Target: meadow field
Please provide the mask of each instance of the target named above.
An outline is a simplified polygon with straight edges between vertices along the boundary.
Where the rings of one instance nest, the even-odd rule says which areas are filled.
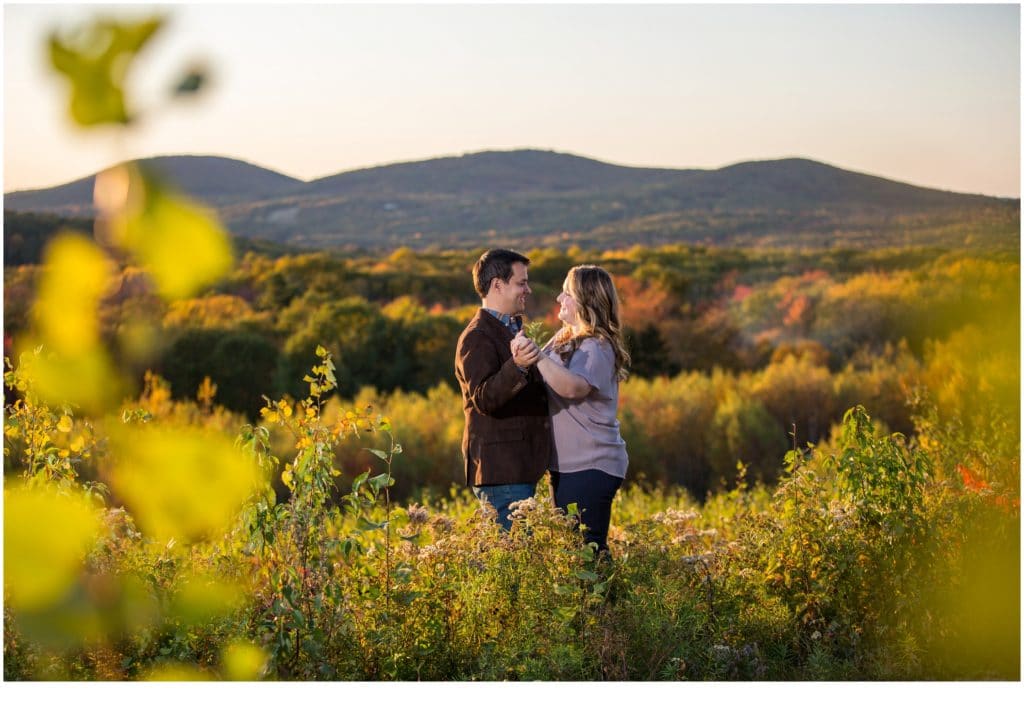
[[[129,161],[96,176],[93,212],[77,218],[5,212],[4,302],[4,680],[774,680],[1020,680],[1020,286],[1019,199],[981,218],[890,218],[883,238],[862,227],[855,236],[784,248],[777,231],[746,233],[773,246],[656,245],[530,246],[530,332],[539,338],[556,331],[555,297],[570,266],[593,262],[610,270],[619,291],[634,367],[621,389],[619,417],[630,458],[629,474],[613,505],[609,559],[596,559],[566,514],[552,508],[546,477],[516,511],[511,533],[503,533],[462,482],[462,410],[453,370],[456,339],[477,306],[469,269],[486,246],[302,250],[229,235],[213,212],[141,164]],[[160,21],[110,22],[91,27],[101,49],[49,39],[49,60],[70,85],[69,115],[77,125],[129,130],[138,122],[125,106],[122,69],[160,27]],[[203,75],[188,71],[173,92],[188,96],[204,84]]]
[[[474,251],[352,260],[321,253],[273,259],[250,255],[209,293],[167,300],[130,264],[111,262],[86,238],[63,234],[51,240],[44,264],[5,270],[12,355],[5,378],[5,679],[771,679],[1014,679],[1019,677],[1019,265],[1007,253],[910,250],[790,253],[672,247],[609,252],[530,250],[536,298],[552,297],[561,270],[588,259],[615,270],[639,363],[622,390],[620,416],[630,455],[630,475],[614,506],[610,562],[597,562],[539,484],[536,500],[522,505],[511,535],[502,535],[460,482],[462,411],[450,370],[455,336],[473,307],[453,304]],[[539,334],[554,326],[538,311]],[[398,275],[407,294],[391,297]]]

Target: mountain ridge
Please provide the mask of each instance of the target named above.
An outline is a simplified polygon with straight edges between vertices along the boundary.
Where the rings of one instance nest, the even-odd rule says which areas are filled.
[[[648,244],[677,241],[802,240],[827,245],[826,237],[853,227],[860,236],[905,217],[967,222],[981,212],[1019,218],[1019,200],[925,188],[800,157],[739,162],[716,169],[680,169],[621,166],[569,153],[537,149],[506,151],[486,151],[356,169],[305,181],[242,161],[216,156],[160,156],[142,161],[164,172],[187,193],[215,208],[234,234],[305,247],[428,245],[456,246],[479,242],[523,245],[559,241],[606,243],[618,239]],[[91,215],[91,176],[56,187],[5,194],[5,208],[77,216]]]

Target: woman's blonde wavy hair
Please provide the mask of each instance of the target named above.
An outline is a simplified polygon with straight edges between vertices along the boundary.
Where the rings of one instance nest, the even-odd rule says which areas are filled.
[[[597,337],[607,340],[614,351],[616,376],[619,381],[626,380],[631,359],[624,342],[619,316],[619,299],[612,279],[607,271],[597,265],[578,265],[568,271],[566,281],[566,291],[576,301],[579,331],[575,333],[572,326],[564,325],[556,334],[552,343],[560,353],[570,353],[576,350],[584,338]]]

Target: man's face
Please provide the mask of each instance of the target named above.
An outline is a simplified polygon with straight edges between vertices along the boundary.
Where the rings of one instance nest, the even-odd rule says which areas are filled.
[[[527,265],[517,262],[512,264],[512,275],[507,282],[497,278],[492,283],[492,288],[495,306],[501,305],[494,310],[505,314],[522,314],[525,310],[526,300],[531,292],[528,283]]]

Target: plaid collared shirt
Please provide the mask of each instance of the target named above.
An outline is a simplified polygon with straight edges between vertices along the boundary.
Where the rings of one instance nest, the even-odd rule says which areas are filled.
[[[488,312],[502,323],[515,335],[521,330],[523,325],[521,316],[515,316],[508,314],[503,314],[491,309],[486,308],[484,309]]]

